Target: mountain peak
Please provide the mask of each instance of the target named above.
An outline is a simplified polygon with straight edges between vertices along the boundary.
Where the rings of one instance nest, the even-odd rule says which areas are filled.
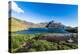
[[[51,28],[63,28],[65,26],[63,24],[59,22],[56,22],[53,20],[49,22],[46,26],[46,27]]]

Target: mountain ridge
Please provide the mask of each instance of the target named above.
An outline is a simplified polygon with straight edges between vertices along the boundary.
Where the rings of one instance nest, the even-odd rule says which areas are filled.
[[[18,19],[14,17],[10,17],[9,19],[9,23],[12,24],[10,26],[11,30],[8,30],[12,32],[23,30],[30,28],[34,28],[39,27],[40,28],[41,27],[45,27],[47,25],[41,24],[35,24],[31,22],[26,21]]]

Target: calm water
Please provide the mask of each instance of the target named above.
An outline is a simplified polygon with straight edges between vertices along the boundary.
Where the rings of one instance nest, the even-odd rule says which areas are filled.
[[[61,28],[28,28],[30,29],[26,30],[15,32],[18,34],[30,34],[43,33],[66,33],[68,32]]]

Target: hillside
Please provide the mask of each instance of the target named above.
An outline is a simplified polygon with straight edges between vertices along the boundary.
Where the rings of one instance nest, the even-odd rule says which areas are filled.
[[[23,30],[30,28],[41,27],[45,27],[45,25],[43,24],[35,24],[31,22],[24,21],[19,19],[17,19],[13,17],[9,18],[9,21],[10,25],[9,25],[11,29],[12,30],[8,30],[12,32]]]

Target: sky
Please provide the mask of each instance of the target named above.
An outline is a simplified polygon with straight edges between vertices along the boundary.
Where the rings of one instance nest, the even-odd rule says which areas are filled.
[[[12,2],[12,17],[13,17],[24,20],[29,22],[38,23],[44,22],[48,22],[53,20],[57,22],[61,22],[63,24],[67,26],[72,26],[73,27],[77,26],[78,16],[78,6],[77,5],[63,4],[59,4],[51,3],[53,4],[49,3],[42,3],[28,2],[23,2],[17,1],[19,2],[14,1],[16,2]]]

